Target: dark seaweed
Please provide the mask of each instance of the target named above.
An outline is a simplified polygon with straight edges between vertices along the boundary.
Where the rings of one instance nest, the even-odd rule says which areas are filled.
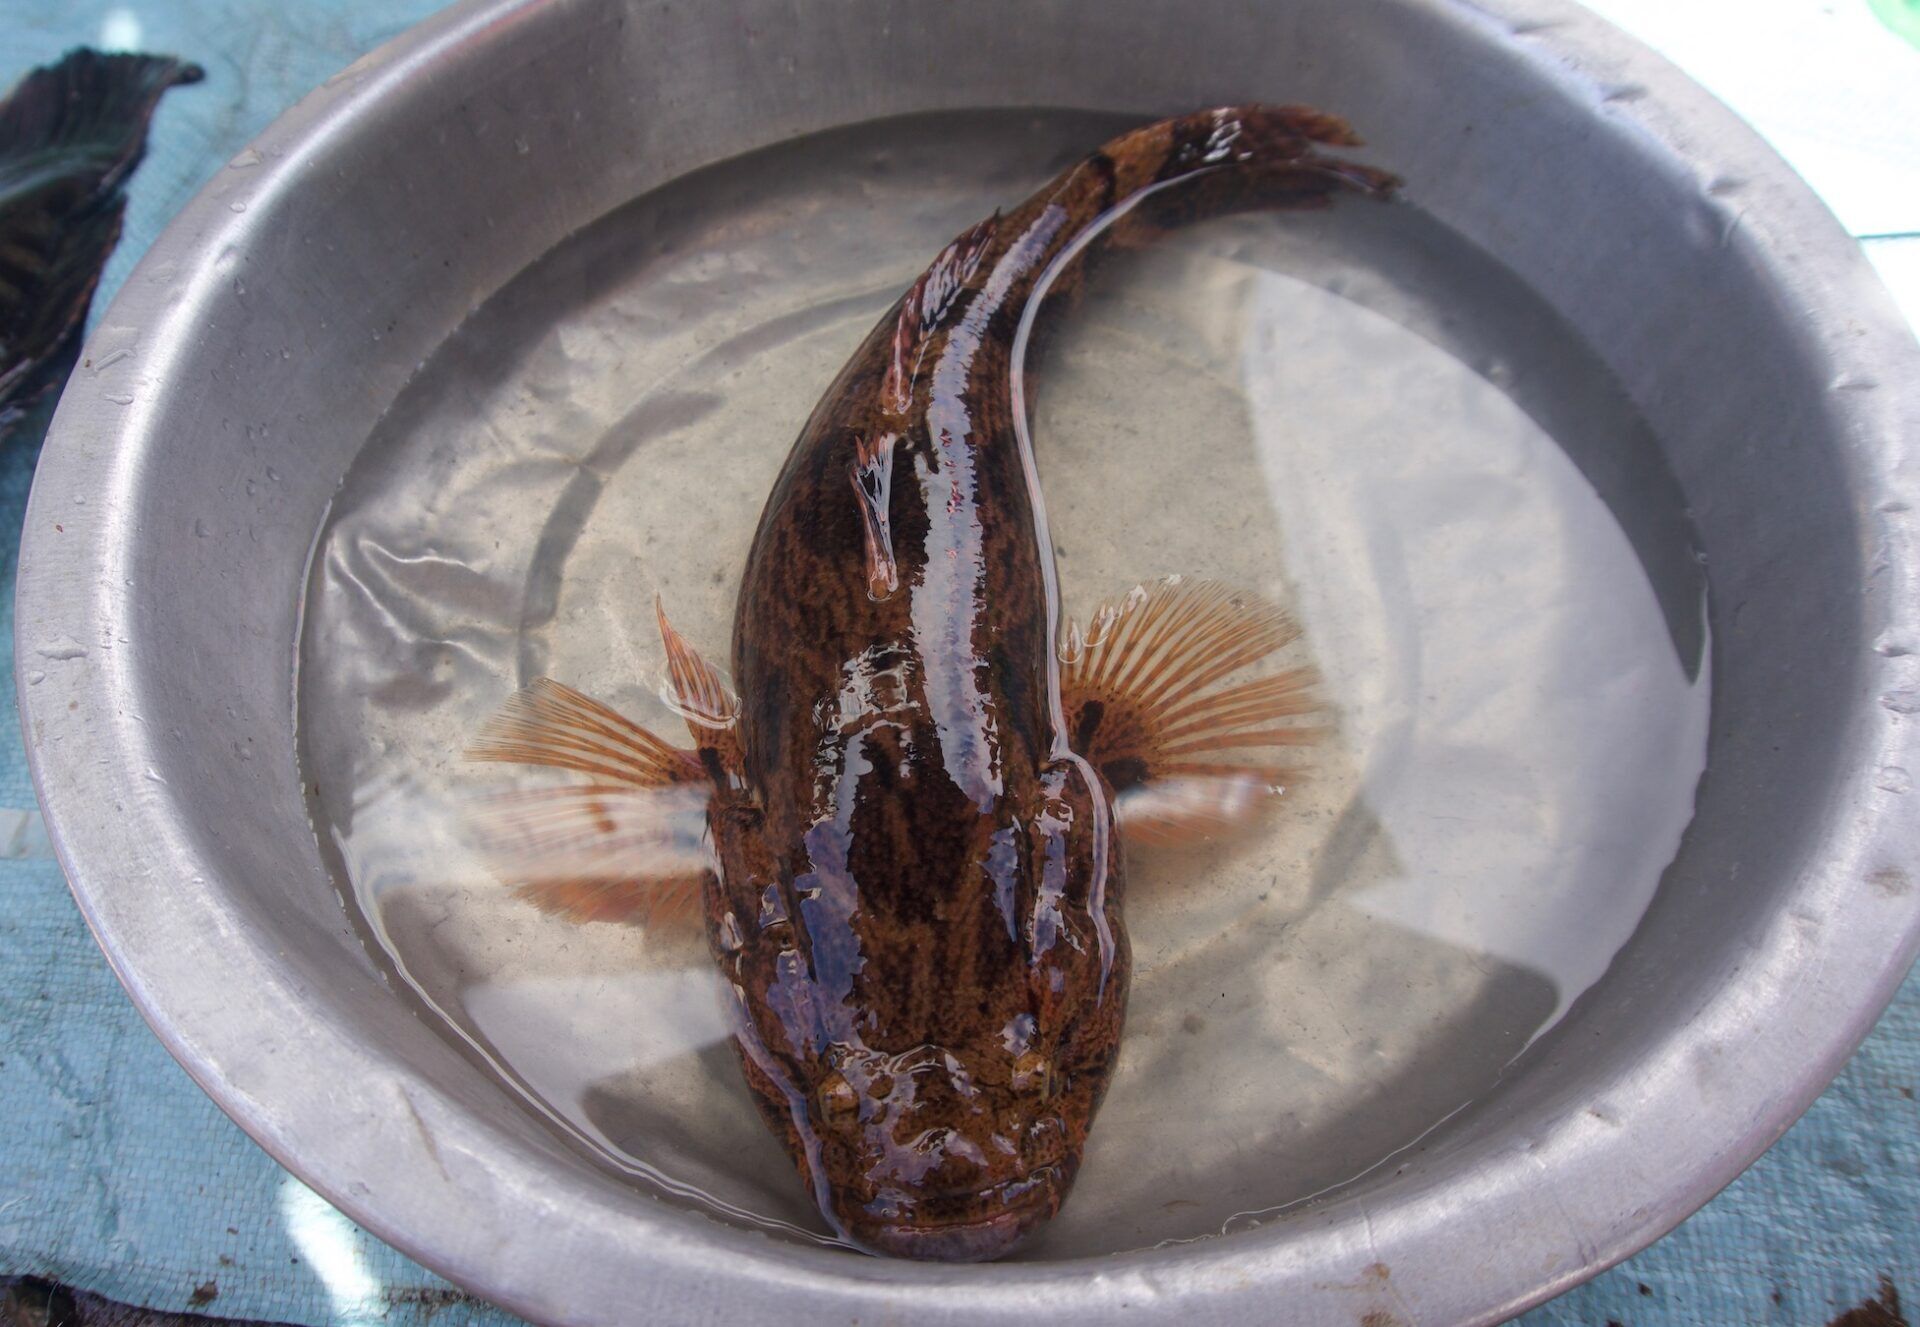
[[[151,1309],[127,1304],[36,1277],[0,1278],[0,1327],[286,1327],[282,1324],[262,1323]],[[189,1302],[197,1309],[212,1300],[214,1294],[202,1294],[212,1282],[195,1291]]]
[[[31,71],[0,104],[0,441],[65,381],[77,357],[82,328],[105,262],[119,236],[126,203],[123,185],[143,155],[150,118],[162,95],[173,86],[198,82],[204,75],[200,67],[165,56],[106,54],[81,47],[54,65]]]

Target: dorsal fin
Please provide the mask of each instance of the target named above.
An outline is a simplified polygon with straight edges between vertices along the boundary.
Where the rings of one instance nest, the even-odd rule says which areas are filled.
[[[704,659],[669,622],[661,596],[655,595],[656,620],[668,661],[670,693],[661,698],[684,719],[699,751],[696,758],[715,780],[736,779],[740,768],[740,746],[736,727],[740,703],[718,670]],[[709,759],[717,763],[717,768],[707,767]]]
[[[1000,214],[996,212],[957,237],[940,252],[903,299],[894,328],[889,366],[881,384],[881,405],[895,416],[905,416],[911,409],[915,376],[931,332],[937,327],[977,269],[998,227]]]

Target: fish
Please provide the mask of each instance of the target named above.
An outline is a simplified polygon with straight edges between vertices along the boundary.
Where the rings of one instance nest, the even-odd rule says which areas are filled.
[[[1394,176],[1321,150],[1360,144],[1342,119],[1297,105],[1204,109],[1120,134],[1019,203],[968,228],[945,246],[859,345],[806,420],[767,499],[747,555],[733,625],[729,681],[653,605],[668,664],[664,695],[686,724],[689,744],[676,744],[558,681],[540,677],[510,698],[469,747],[471,759],[569,771],[570,783],[489,797],[482,836],[496,871],[536,906],[580,922],[702,918],[746,1085],[828,1226],[845,1242],[879,1256],[970,1262],[1004,1256],[1061,1210],[1119,1055],[1132,961],[1123,911],[1126,847],[1207,839],[1246,821],[1287,787],[1299,752],[1325,735],[1314,673],[1305,666],[1246,677],[1300,636],[1283,610],[1222,583],[1177,575],[1134,588],[1079,624],[1061,621],[1053,548],[1026,418],[1022,364],[1042,299],[1083,280],[1086,258],[1105,244],[1139,243],[1188,217],[1232,209],[1322,207],[1341,194],[1388,197]]]

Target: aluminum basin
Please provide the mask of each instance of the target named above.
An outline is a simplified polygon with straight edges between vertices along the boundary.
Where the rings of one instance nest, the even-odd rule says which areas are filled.
[[[480,0],[455,7],[356,64],[285,115],[176,219],[108,310],[54,421],[28,511],[17,600],[19,696],[34,774],[68,879],[107,955],[156,1031],[206,1090],[274,1156],[367,1227],[453,1280],[541,1322],[723,1321],[1106,1322],[1261,1322],[1494,1323],[1637,1250],[1679,1222],[1752,1161],[1819,1094],[1892,995],[1920,943],[1913,712],[1920,700],[1912,442],[1920,436],[1920,350],[1851,239],[1751,131],[1659,59],[1563,0],[1323,0],[946,4]],[[411,373],[474,307],[570,232],[681,173],[782,139],[876,116],[979,106],[1073,106],[1151,115],[1240,100],[1308,100],[1348,114],[1425,209],[1499,257],[1556,306],[1609,362],[1657,433],[1690,502],[1709,565],[1714,710],[1698,815],[1649,913],[1602,981],[1485,1096],[1392,1167],[1260,1229],[1206,1242],[1097,1260],[957,1267],[908,1264],[783,1243],[674,1208],[610,1175],[562,1143],[392,992],[343,911],[308,824],[294,747],[293,672],[307,556],[342,474]]]

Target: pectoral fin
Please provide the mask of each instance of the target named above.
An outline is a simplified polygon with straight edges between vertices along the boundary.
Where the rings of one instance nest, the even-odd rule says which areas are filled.
[[[1085,636],[1069,622],[1063,647],[1062,691],[1072,748],[1098,768],[1114,791],[1117,823],[1130,842],[1175,843],[1219,836],[1253,817],[1302,775],[1298,760],[1282,755],[1314,744],[1325,735],[1314,669],[1300,666],[1230,684],[1227,679],[1268,659],[1298,638],[1299,629],[1289,616],[1269,603],[1212,581],[1175,577],[1137,588],[1118,603],[1102,606]]]
[[[705,841],[709,790],[699,784],[676,784],[650,788],[598,783],[502,792],[475,799],[473,810],[482,848],[495,875],[533,905],[576,922],[601,921],[654,925],[684,923],[695,918],[712,861]]]
[[[550,679],[539,678],[509,699],[465,752],[469,760],[558,769],[585,776],[585,782],[503,790],[475,798],[469,808],[480,846],[494,874],[535,906],[575,921],[668,922],[693,918],[708,866],[703,842],[707,804],[713,792],[695,752],[674,747],[601,703]]]
[[[530,903],[571,920],[658,923],[692,919],[712,868],[707,833],[708,810],[735,783],[739,765],[733,727],[738,705],[718,675],[671,626],[655,601],[668,661],[670,700],[697,744],[693,749],[676,747],[598,701],[548,678],[537,679],[508,700],[466,751],[469,760],[567,770],[586,781],[496,792],[477,798],[471,806],[479,841],[493,871]]]
[[[620,785],[644,788],[699,781],[704,774],[696,752],[674,747],[608,707],[567,686],[543,676],[513,695],[486,725],[465,753],[469,760],[530,765],[571,770]]]

